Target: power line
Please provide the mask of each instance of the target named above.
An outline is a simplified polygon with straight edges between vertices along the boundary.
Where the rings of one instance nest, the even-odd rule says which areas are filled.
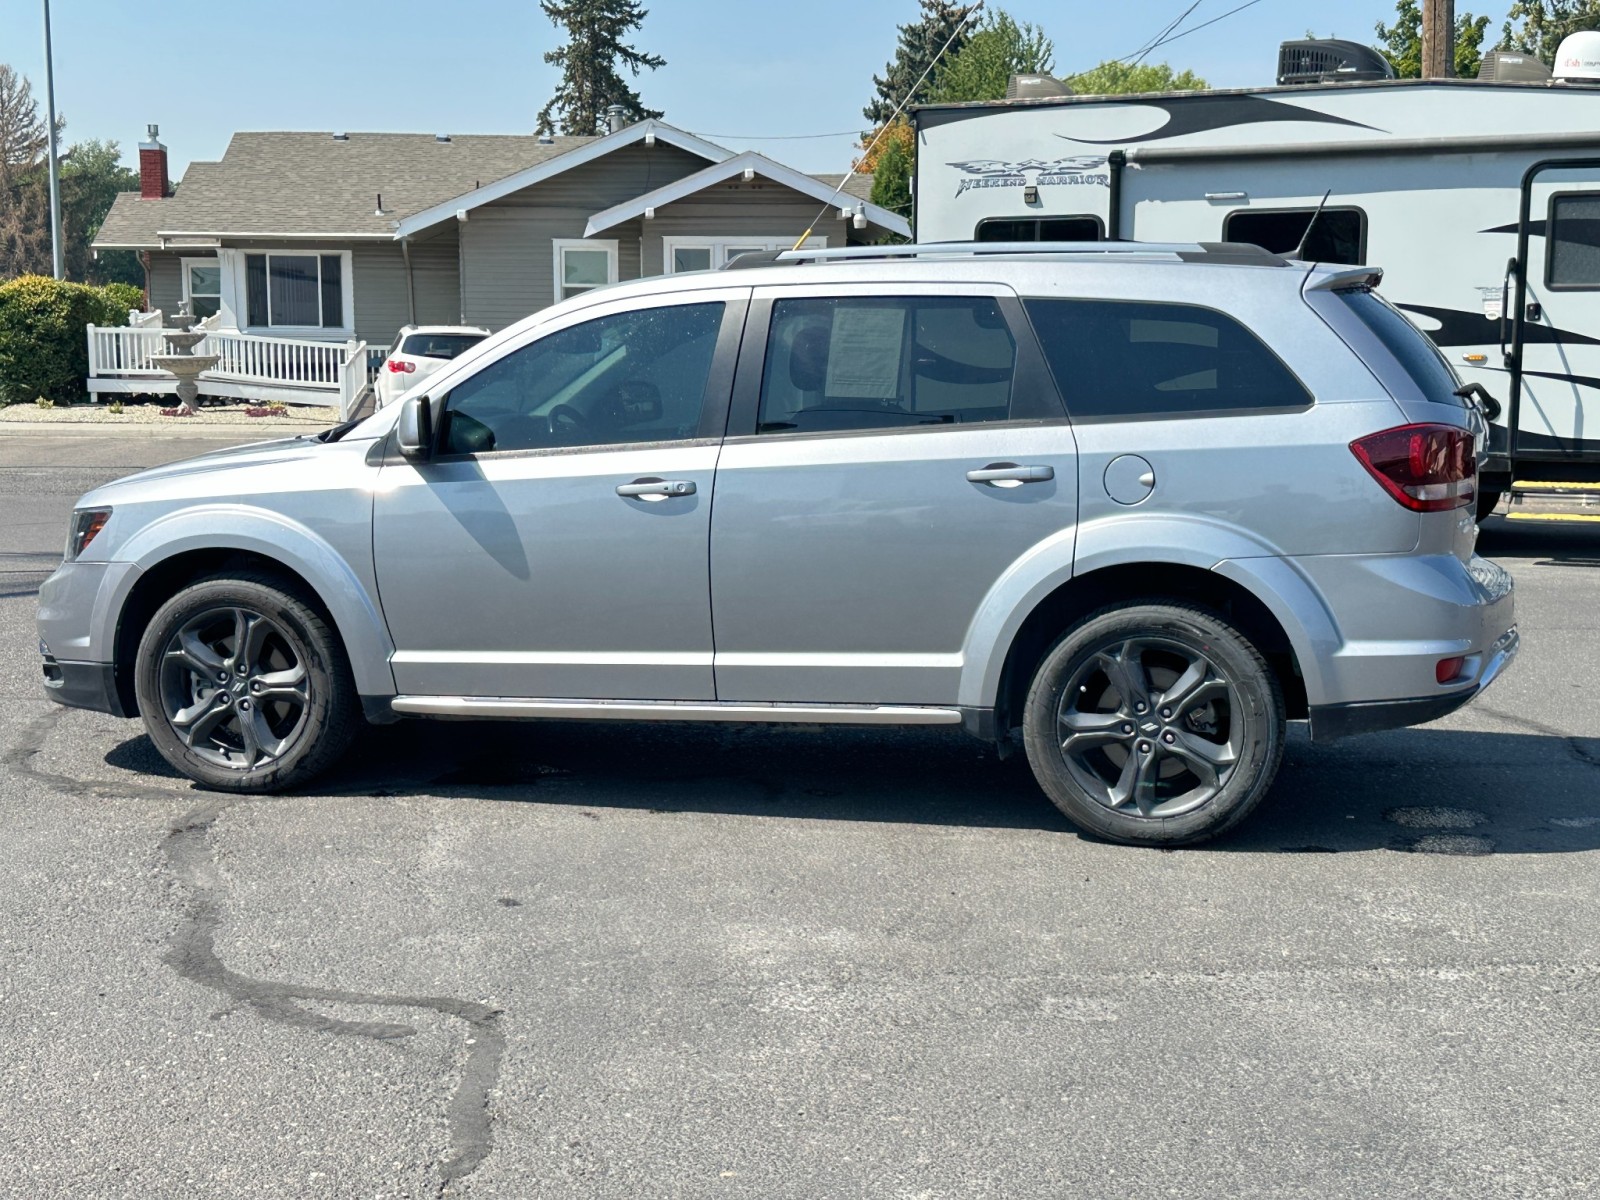
[[[1165,44],[1203,29],[1239,12],[1243,11],[1261,2],[1261,0],[1246,0],[1246,2],[1205,22],[1175,34],[1158,44]]]
[[[1165,26],[1149,41],[1132,55],[1119,61],[1126,61],[1132,57],[1132,66],[1137,66],[1140,61],[1163,42],[1173,30],[1182,24],[1199,6],[1202,0],[1194,0],[1187,9],[1177,18]]]

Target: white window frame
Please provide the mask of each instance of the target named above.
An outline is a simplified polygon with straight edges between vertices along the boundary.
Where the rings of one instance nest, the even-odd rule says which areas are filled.
[[[570,249],[581,250],[602,250],[607,253],[608,261],[606,285],[619,282],[619,242],[614,239],[582,239],[559,238],[552,239],[553,257],[553,299],[558,303],[567,297],[565,293],[570,286],[576,288],[575,296],[605,285],[569,285],[565,283],[564,272],[565,252]]]
[[[247,250],[242,252],[239,261],[239,292],[243,305],[242,314],[248,322],[248,257],[263,253],[268,259],[269,286],[268,291],[269,325],[242,325],[243,332],[268,336],[286,336],[310,339],[344,340],[355,336],[355,323],[352,251],[333,248],[301,247],[285,247],[271,250]],[[270,261],[271,257],[320,256],[337,255],[341,260],[341,287],[344,324],[337,326],[315,326],[270,324]]]
[[[663,235],[661,239],[663,248],[663,274],[670,275],[676,273],[673,269],[674,253],[679,249],[708,249],[711,256],[711,270],[726,266],[728,249],[776,251],[792,249],[796,239],[794,235],[723,236]],[[807,245],[816,248],[827,248],[827,237],[814,237],[807,239]]]
[[[194,313],[192,301],[196,298],[191,291],[189,270],[193,266],[215,268],[218,272],[218,292],[214,295],[200,294],[200,299],[216,299],[221,312],[226,289],[223,273],[225,269],[220,258],[213,256],[180,258],[181,284],[181,299],[189,305],[189,312]]]

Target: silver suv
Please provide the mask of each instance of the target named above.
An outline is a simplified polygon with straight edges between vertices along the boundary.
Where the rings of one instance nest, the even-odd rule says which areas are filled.
[[[324,435],[239,448],[138,474],[87,494],[74,514],[65,563],[42,588],[39,621],[47,692],[60,702],[142,719],[167,761],[205,787],[258,793],[302,784],[337,760],[363,721],[448,717],[956,725],[1002,746],[1020,738],[1043,790],[1081,828],[1121,842],[1173,845],[1213,836],[1242,820],[1271,787],[1291,719],[1308,719],[1315,739],[1429,721],[1462,706],[1495,678],[1517,650],[1510,577],[1474,554],[1475,446],[1485,426],[1441,355],[1375,291],[1377,271],[1312,267],[1237,245],[983,245],[794,253],[586,293],[528,318],[443,365],[424,394]]]

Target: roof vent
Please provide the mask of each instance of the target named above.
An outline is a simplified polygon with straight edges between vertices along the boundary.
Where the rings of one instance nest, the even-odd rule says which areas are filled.
[[[541,145],[549,145],[553,144],[553,135],[548,131],[540,131],[537,138],[537,143]]]
[[[1600,31],[1581,31],[1570,35],[1561,42],[1556,54],[1554,76],[1556,80],[1587,83],[1600,82]]]
[[[451,143],[451,136],[447,134],[436,134],[434,140],[438,143]]]
[[[1012,74],[1007,81],[1006,100],[1024,100],[1070,96],[1074,94],[1073,89],[1058,79],[1046,74]]]
[[[1520,54],[1505,50],[1494,50],[1484,54],[1477,77],[1480,81],[1505,82],[1548,82],[1552,77],[1551,69],[1540,59],[1532,55]]]
[[[1395,72],[1385,57],[1374,48],[1354,42],[1335,39],[1311,39],[1282,42],[1280,49],[1277,82],[1280,86],[1395,79]]]
[[[334,132],[332,135],[332,139],[336,141],[349,141],[349,135],[345,132]]]

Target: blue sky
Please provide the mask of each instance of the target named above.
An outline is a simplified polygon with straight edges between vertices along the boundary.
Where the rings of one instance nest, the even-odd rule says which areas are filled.
[[[129,159],[148,122],[159,123],[177,176],[190,159],[218,159],[236,130],[317,130],[509,133],[529,132],[557,77],[541,56],[560,41],[535,0],[164,0],[152,6],[127,0],[52,0],[57,105],[68,121],[66,140],[117,139]],[[646,0],[649,15],[635,43],[668,59],[667,66],[640,79],[641,97],[673,123],[736,149],[754,148],[808,172],[846,169],[853,139],[749,140],[858,130],[872,80],[893,52],[896,26],[917,13],[917,0],[808,0],[804,5],[760,0]],[[1254,6],[1162,49],[1156,56],[1195,70],[1215,86],[1253,86],[1272,83],[1278,41],[1314,30],[1369,42],[1375,20],[1391,17],[1395,0],[1260,0]],[[1055,39],[1061,74],[1128,54],[1188,7],[1188,0],[1000,0],[1013,17],[1038,23]],[[42,0],[0,0],[0,58],[31,78],[43,106]],[[1190,25],[1220,15],[1243,0],[1201,0]],[[1505,0],[1489,8],[1497,29]]]

